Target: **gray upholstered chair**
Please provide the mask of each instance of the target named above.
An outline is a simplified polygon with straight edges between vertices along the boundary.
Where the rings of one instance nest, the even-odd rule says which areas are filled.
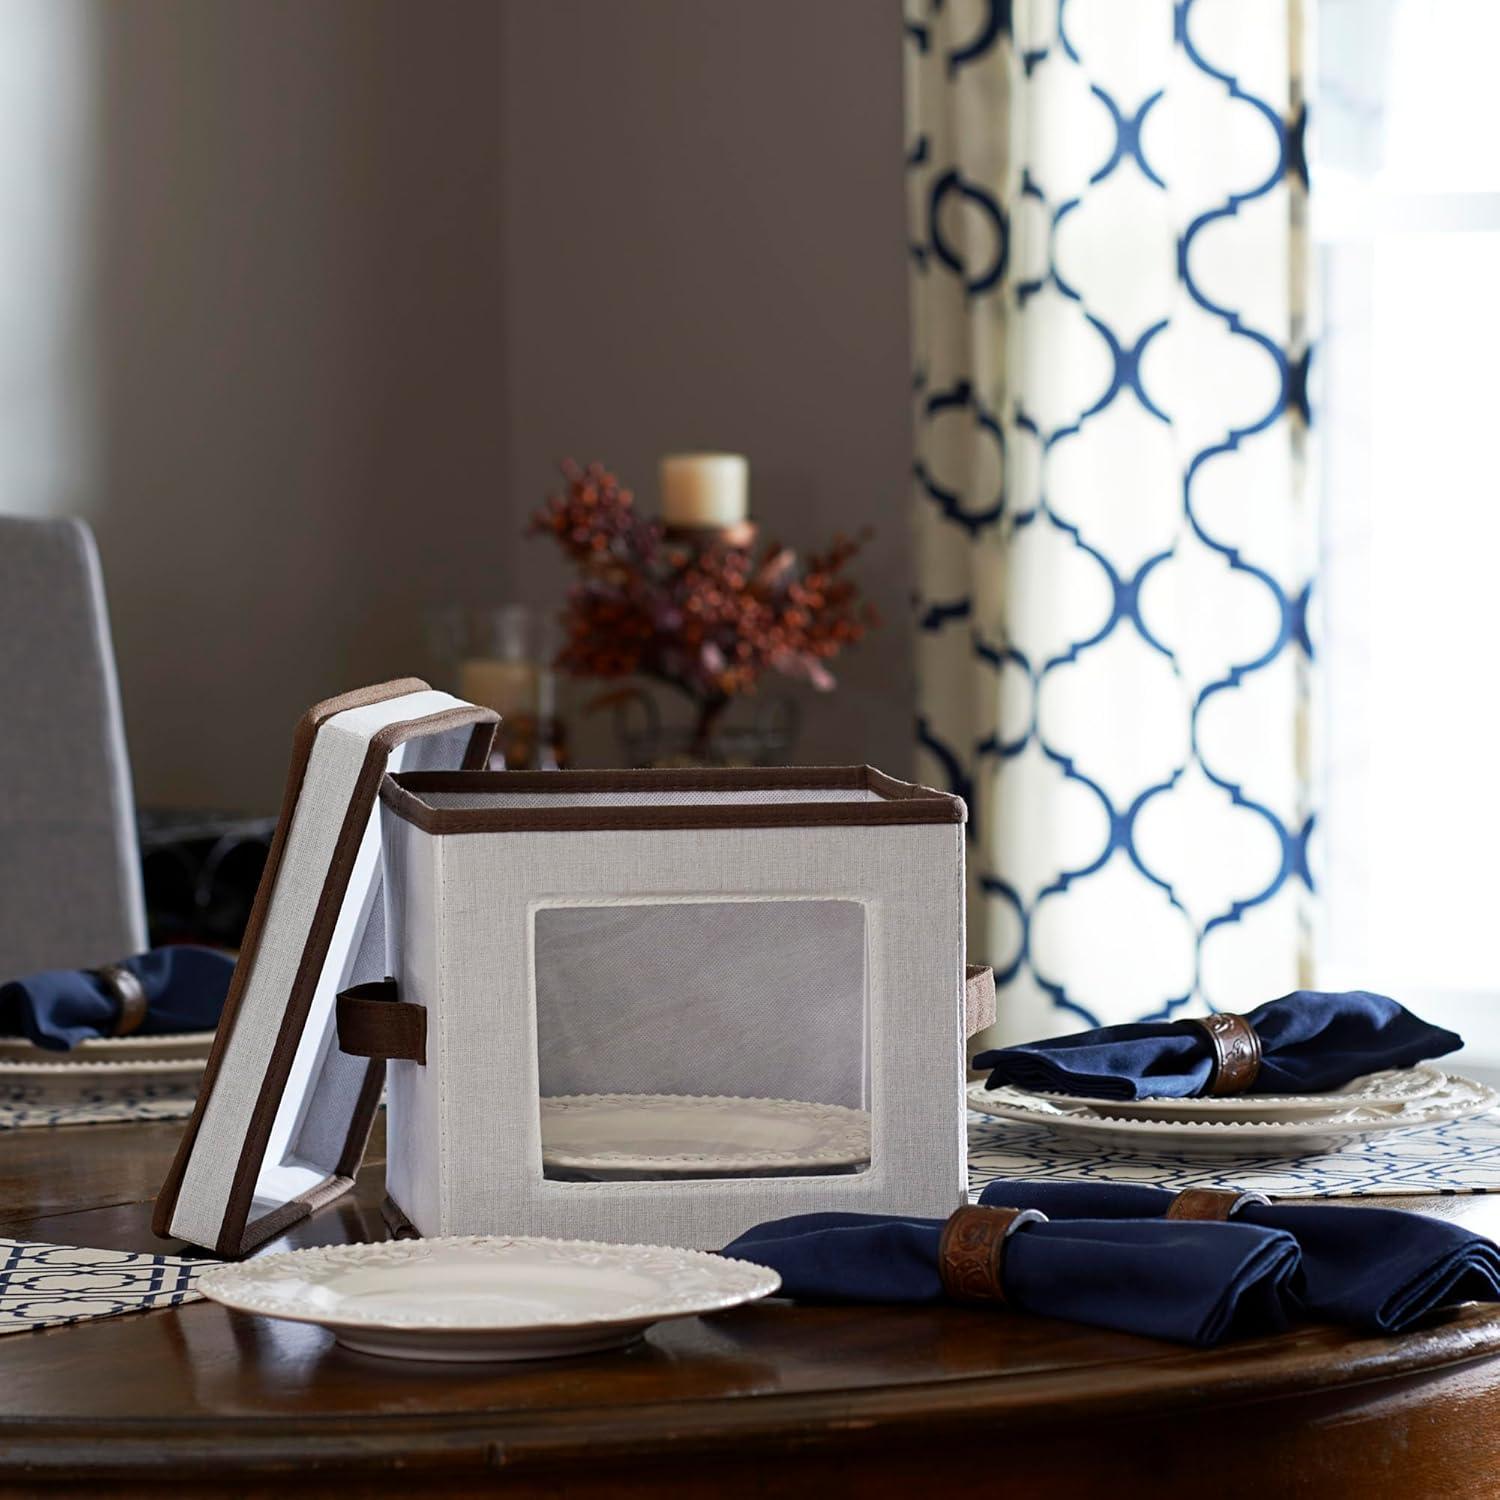
[[[91,532],[82,521],[0,517],[0,981],[48,967],[83,967],[110,962],[144,949],[145,928],[130,776],[101,572]]]

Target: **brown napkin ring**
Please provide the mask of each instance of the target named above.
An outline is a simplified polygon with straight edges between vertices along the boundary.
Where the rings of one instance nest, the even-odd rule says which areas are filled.
[[[1243,1093],[1253,1085],[1260,1069],[1262,1054],[1260,1039],[1248,1021],[1242,1016],[1230,1013],[1217,1013],[1205,1018],[1190,1018],[1190,1023],[1207,1034],[1214,1053],[1214,1066],[1204,1091],[1204,1095],[1227,1095]]]
[[[956,1301],[1004,1303],[1003,1272],[1004,1244],[1010,1235],[1027,1223],[1047,1222],[1046,1216],[1037,1210],[969,1205],[956,1210],[945,1223],[939,1246],[939,1269],[945,1295]]]
[[[129,969],[121,965],[107,965],[90,972],[101,981],[109,995],[118,1003],[119,1010],[110,1035],[123,1036],[135,1032],[145,1020],[148,1007],[147,996],[139,978]]]
[[[1249,1204],[1269,1204],[1269,1199],[1260,1192],[1229,1189],[1189,1188],[1177,1193],[1165,1214],[1165,1218],[1178,1220],[1221,1221],[1230,1219],[1243,1207]]]

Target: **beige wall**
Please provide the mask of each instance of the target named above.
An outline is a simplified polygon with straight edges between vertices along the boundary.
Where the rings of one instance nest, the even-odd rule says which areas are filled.
[[[809,703],[799,759],[874,762],[900,775],[910,770],[913,710],[907,610],[912,583],[907,505],[910,466],[908,324],[902,167],[901,12],[892,0],[505,0],[503,86],[509,497],[523,507],[547,491],[555,457],[601,458],[649,495],[661,451],[728,447],[752,458],[752,510],[767,531],[795,545],[822,545],[834,531],[874,524],[879,537],[859,566],[887,623],[846,662],[836,696]]]
[[[486,0],[243,0],[105,0],[96,8],[99,82],[98,364],[101,500],[95,516],[111,601],[132,756],[143,800],[270,807],[278,797],[292,725],[306,704],[352,685],[422,667],[420,609],[427,599],[488,584],[493,564],[483,545],[504,479],[498,10]]]
[[[422,610],[440,600],[556,599],[560,569],[519,531],[563,454],[604,458],[646,491],[663,449],[737,447],[752,455],[755,512],[768,530],[800,544],[872,521],[881,535],[862,569],[889,623],[850,663],[837,697],[811,706],[803,756],[908,767],[911,713],[906,506],[909,443],[898,4],[889,0],[167,0],[96,0],[89,10],[96,82],[95,281],[91,297],[98,499],[90,507],[104,553],[138,790],[147,802],[265,807],[276,801],[291,724],[308,702],[363,681],[424,668]]]

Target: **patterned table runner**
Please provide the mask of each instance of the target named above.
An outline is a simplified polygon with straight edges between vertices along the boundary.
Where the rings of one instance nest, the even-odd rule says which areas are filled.
[[[196,1092],[163,1085],[144,1085],[137,1089],[122,1091],[117,1087],[93,1096],[86,1093],[64,1100],[49,1101],[34,1088],[0,1089],[0,1130],[33,1127],[111,1123],[126,1121],[187,1119],[192,1113]]]
[[[997,1176],[1141,1182],[1167,1187],[1236,1186],[1283,1197],[1326,1197],[1500,1192],[1500,1118],[1500,1113],[1385,1135],[1328,1152],[1296,1158],[1219,1158],[1143,1153],[1110,1147],[1071,1148],[1042,1128],[1003,1122],[973,1113],[969,1117],[971,1197]],[[79,1248],[0,1238],[0,1333],[23,1331],[198,1300],[191,1283],[197,1269],[213,1262],[183,1257]],[[0,1126],[186,1117],[193,1101],[180,1095],[105,1102],[91,1115],[86,1105],[48,1112],[48,1118],[4,1119],[18,1107],[0,1104]]]
[[[0,1238],[0,1333],[20,1332],[199,1300],[191,1282],[199,1268],[211,1262],[181,1257],[72,1247]]]

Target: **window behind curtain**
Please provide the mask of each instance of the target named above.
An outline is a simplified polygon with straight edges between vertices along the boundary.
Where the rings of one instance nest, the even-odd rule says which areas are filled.
[[[1500,440],[1500,95],[1492,74],[1500,46],[1500,5],[1493,0],[1320,0],[1312,205],[1323,304],[1319,426],[1325,494],[1324,666],[1327,781],[1320,881],[1327,902],[1318,982],[1328,988],[1367,987],[1393,994],[1430,1019],[1465,1032],[1471,1060],[1500,1065],[1500,497],[1495,450]]]

